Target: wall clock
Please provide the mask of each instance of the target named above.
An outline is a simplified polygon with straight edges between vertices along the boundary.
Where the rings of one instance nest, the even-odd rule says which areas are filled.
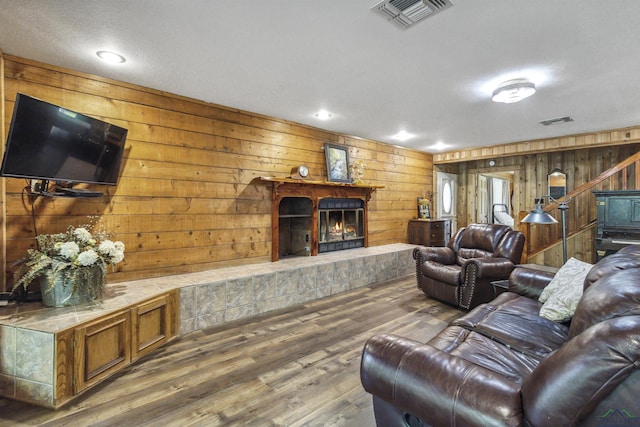
[[[294,167],[291,172],[291,178],[294,179],[306,179],[310,178],[309,173],[309,168],[305,165],[299,165],[301,166]]]

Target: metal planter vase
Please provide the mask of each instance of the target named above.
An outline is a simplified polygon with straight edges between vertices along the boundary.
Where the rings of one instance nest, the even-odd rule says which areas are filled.
[[[105,271],[101,266],[95,265],[94,266],[75,268],[55,271],[51,270],[40,277],[40,284],[43,304],[48,307],[59,307],[70,306],[93,302],[100,299],[102,296],[105,280]]]

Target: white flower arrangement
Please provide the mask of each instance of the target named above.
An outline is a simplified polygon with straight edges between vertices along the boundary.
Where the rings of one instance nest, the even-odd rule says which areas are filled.
[[[101,270],[101,283],[90,283],[92,280],[81,280],[82,284],[74,284],[74,286],[93,286],[91,294],[95,297],[101,295],[105,282],[104,278],[107,265],[114,265],[124,261],[125,244],[119,241],[110,241],[105,233],[92,234],[87,228],[69,226],[65,233],[37,235],[36,239],[38,244],[38,249],[29,249],[27,256],[16,263],[18,267],[14,274],[15,280],[14,289],[21,286],[25,288],[38,277],[46,274],[62,272],[70,277],[73,273],[87,279],[93,276],[93,271],[87,267],[95,267]]]

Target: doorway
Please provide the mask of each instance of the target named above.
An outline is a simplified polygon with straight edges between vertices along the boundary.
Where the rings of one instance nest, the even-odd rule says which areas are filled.
[[[475,186],[476,190],[475,205],[475,216],[474,221],[478,223],[487,223],[507,225],[514,228],[515,224],[514,193],[515,175],[515,171],[486,172],[482,171],[475,174]]]

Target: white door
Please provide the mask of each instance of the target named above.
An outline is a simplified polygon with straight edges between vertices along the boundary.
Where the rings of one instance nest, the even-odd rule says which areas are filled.
[[[436,176],[437,196],[437,217],[440,219],[449,219],[451,222],[451,230],[452,236],[456,229],[456,205],[457,183],[457,175],[441,172],[437,172]]]

